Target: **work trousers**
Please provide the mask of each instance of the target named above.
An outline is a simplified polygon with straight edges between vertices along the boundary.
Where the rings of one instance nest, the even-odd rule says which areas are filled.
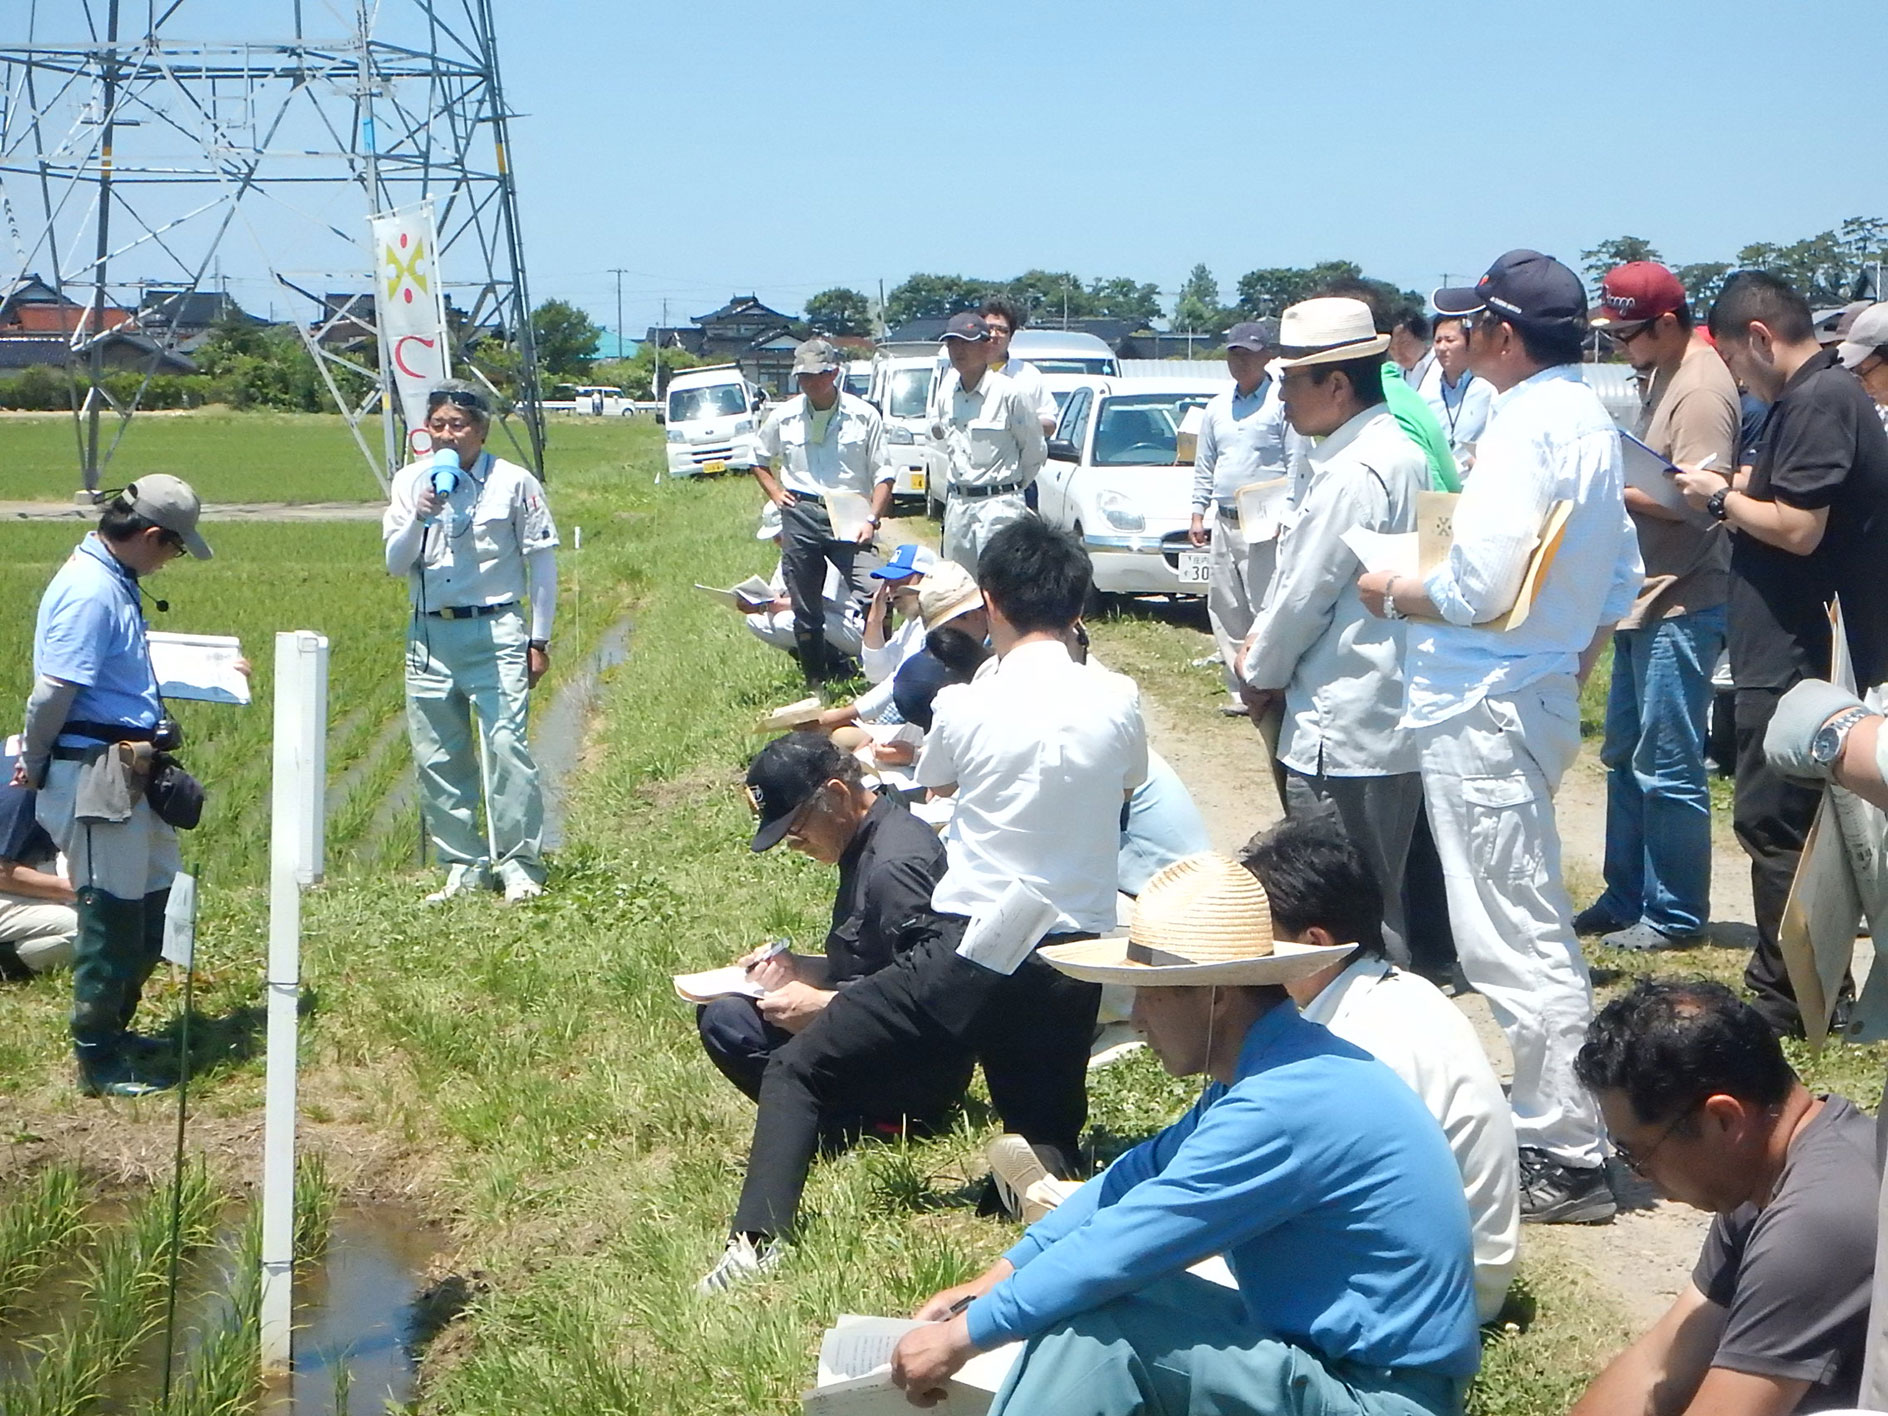
[[[1452,928],[1464,976],[1487,1000],[1515,1056],[1511,1097],[1519,1146],[1543,1150],[1563,1164],[1585,1168],[1603,1163],[1602,1126],[1594,1101],[1573,1075],[1573,1063],[1594,1011],[1589,975],[1572,928],[1572,908],[1565,889],[1553,795],[1579,750],[1578,686],[1572,675],[1554,675],[1507,694],[1491,695],[1454,717],[1417,729],[1425,802],[1448,894]]]
[[[1307,775],[1286,765],[1284,803],[1287,814],[1296,815],[1326,807],[1335,810],[1348,836],[1368,862],[1383,892],[1383,938],[1390,961],[1405,969],[1412,963],[1402,900],[1406,858],[1415,824],[1422,808],[1423,782],[1420,773],[1365,776]]]
[[[743,616],[747,627],[758,640],[774,648],[791,653],[798,651],[793,614],[789,611],[767,611]],[[859,623],[847,615],[845,605],[827,601],[824,623],[826,644],[829,650],[855,659],[860,652],[861,632]]]
[[[752,1101],[758,1102],[765,1069],[774,1052],[796,1035],[765,1020],[752,998],[732,995],[714,999],[697,1009],[697,1028],[706,1054],[719,1071]]]
[[[1207,597],[1208,620],[1222,660],[1222,670],[1230,696],[1238,701],[1242,687],[1233,670],[1237,655],[1258,613],[1274,569],[1277,543],[1275,538],[1251,546],[1245,541],[1237,517],[1224,515],[1209,506],[1211,576]]]
[[[960,495],[953,488],[947,496],[941,538],[941,554],[976,576],[980,557],[990,537],[1000,528],[1029,514],[1022,492],[974,498]]]
[[[485,884],[494,873],[504,883],[519,875],[541,884],[546,874],[541,855],[543,808],[538,769],[528,747],[528,633],[522,611],[515,607],[481,618],[451,619],[418,615],[409,631],[406,668],[407,720],[417,771],[422,814],[436,860],[470,883]],[[473,722],[476,717],[479,743],[475,751]],[[485,830],[480,829],[480,804],[484,806]]]
[[[76,889],[91,887],[123,900],[134,901],[170,887],[181,866],[176,832],[139,796],[128,819],[121,823],[75,820],[76,795],[82,763],[56,759],[51,762],[46,781],[36,796],[36,819],[67,858],[68,877]]]
[[[1412,970],[1442,987],[1457,982],[1458,958],[1450,922],[1446,884],[1430,826],[1426,804],[1420,802],[1406,859],[1402,897],[1407,946]]]
[[[809,1026],[770,1054],[763,1075],[746,1179],[732,1226],[735,1233],[779,1234],[791,1227],[823,1127],[835,1116],[937,1119],[961,1098],[974,1061],[981,1061],[992,1101],[1005,1127],[1055,1151],[1064,1175],[1079,1174],[1079,1142],[1087,1111],[1086,1068],[1100,997],[1100,987],[1069,980],[1033,954],[1011,976],[998,975],[955,955],[966,920],[945,916],[934,936],[912,947],[889,966],[844,988]]]
[[[71,963],[78,915],[72,905],[0,891],[0,977],[4,977],[6,957],[10,956],[31,973],[42,973]]]
[[[1785,777],[1770,766],[1763,749],[1763,739],[1778,702],[1789,685],[1771,689],[1738,688],[1735,697],[1736,766],[1733,823],[1738,840],[1749,857],[1757,939],[1744,974],[1753,1005],[1779,1035],[1801,1034],[1803,1023],[1778,939],[1779,926],[1806,837],[1820,804],[1822,788]]]
[[[1711,869],[1711,812],[1706,754],[1712,671],[1725,639],[1725,611],[1716,607],[1616,632],[1601,760],[1608,769],[1604,875],[1606,887],[1597,907],[1625,925],[1641,921],[1668,935],[1693,935],[1708,922]]]
[[[831,563],[848,588],[853,604],[861,609],[871,593],[866,573],[878,563],[876,556],[856,541],[835,540],[829,512],[820,501],[800,496],[782,512],[781,557],[786,590],[793,607],[793,638],[803,671],[811,683],[824,678],[831,667],[828,650],[827,605],[824,596],[827,564]]]
[[[1452,1416],[1462,1410],[1463,1383],[1436,1374],[1375,1368],[1330,1360],[1264,1332],[1253,1322],[1238,1291],[1182,1271],[1076,1314],[1027,1342],[990,1410],[990,1416],[1300,1416]]]

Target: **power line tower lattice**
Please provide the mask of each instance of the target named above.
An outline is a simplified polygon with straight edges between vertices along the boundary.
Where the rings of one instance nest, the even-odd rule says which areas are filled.
[[[544,439],[537,364],[492,0],[12,0],[0,41],[0,335],[38,332],[69,373],[82,491],[95,495],[155,377],[184,368],[206,335],[202,311],[239,319],[230,284],[255,292],[251,304],[312,301],[312,316],[292,322],[308,358],[304,372],[345,415],[364,460],[382,487],[405,454],[405,427],[378,329],[375,302],[400,284],[368,254],[368,216],[430,205],[438,236],[432,266],[446,281],[446,364],[494,390],[514,454],[541,475]]]

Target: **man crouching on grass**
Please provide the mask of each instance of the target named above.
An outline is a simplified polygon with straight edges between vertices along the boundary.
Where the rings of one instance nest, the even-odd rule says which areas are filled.
[[[1134,986],[1133,1020],[1170,1074],[1212,1078],[1199,1102],[1176,1123],[1130,1152],[1063,1202],[980,1277],[932,1296],[915,1315],[930,1322],[899,1342],[892,1377],[921,1406],[972,1354],[1015,1339],[1028,1342],[991,1409],[994,1416],[1108,1416],[1149,1411],[1241,1411],[1352,1416],[1439,1416],[1460,1411],[1463,1387],[1479,1366],[1469,1222],[1460,1179],[1438,1123],[1385,1065],[1300,1016],[1282,985],[1340,960],[1351,948],[1273,943],[1267,895],[1252,874],[1223,856],[1202,853],[1159,872],[1138,899],[1129,936],[1043,947],[1042,958],[1077,979]],[[1188,1266],[1223,1252],[1239,1285],[1234,1291],[1185,1272]]]
[[[1843,1097],[1814,1095],[1797,1079],[1765,1018],[1721,985],[1706,981],[1644,980],[1599,1012],[1575,1061],[1576,1076],[1595,1095],[1621,1161],[1669,1198],[1716,1215],[1689,1283],[1660,1320],[1601,1373],[1573,1409],[1573,1416],[1768,1416],[1856,1407],[1867,1342],[1875,1252],[1878,1177],[1874,1122]]]

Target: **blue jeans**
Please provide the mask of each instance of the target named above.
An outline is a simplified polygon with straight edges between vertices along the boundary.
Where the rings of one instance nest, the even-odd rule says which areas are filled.
[[[1616,632],[1602,756],[1609,773],[1604,875],[1606,888],[1598,907],[1625,925],[1642,921],[1669,935],[1700,932],[1708,919],[1711,864],[1710,802],[1705,754],[1711,689],[1710,676],[1725,642],[1725,610],[1719,607],[1667,618],[1641,628]]]

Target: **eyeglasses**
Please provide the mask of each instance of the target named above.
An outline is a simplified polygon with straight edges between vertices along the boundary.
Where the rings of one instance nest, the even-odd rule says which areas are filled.
[[[1688,1119],[1703,1102],[1696,1102],[1672,1118],[1643,1155],[1636,1154],[1627,1146],[1615,1139],[1613,1143],[1615,1152],[1622,1163],[1635,1174],[1645,1177],[1649,1175],[1649,1168],[1658,1151],[1674,1133],[1682,1122]]]
[[[1629,326],[1625,325],[1608,327],[1605,331],[1608,336],[1616,345],[1623,347],[1647,333],[1657,321],[1648,319]]]

